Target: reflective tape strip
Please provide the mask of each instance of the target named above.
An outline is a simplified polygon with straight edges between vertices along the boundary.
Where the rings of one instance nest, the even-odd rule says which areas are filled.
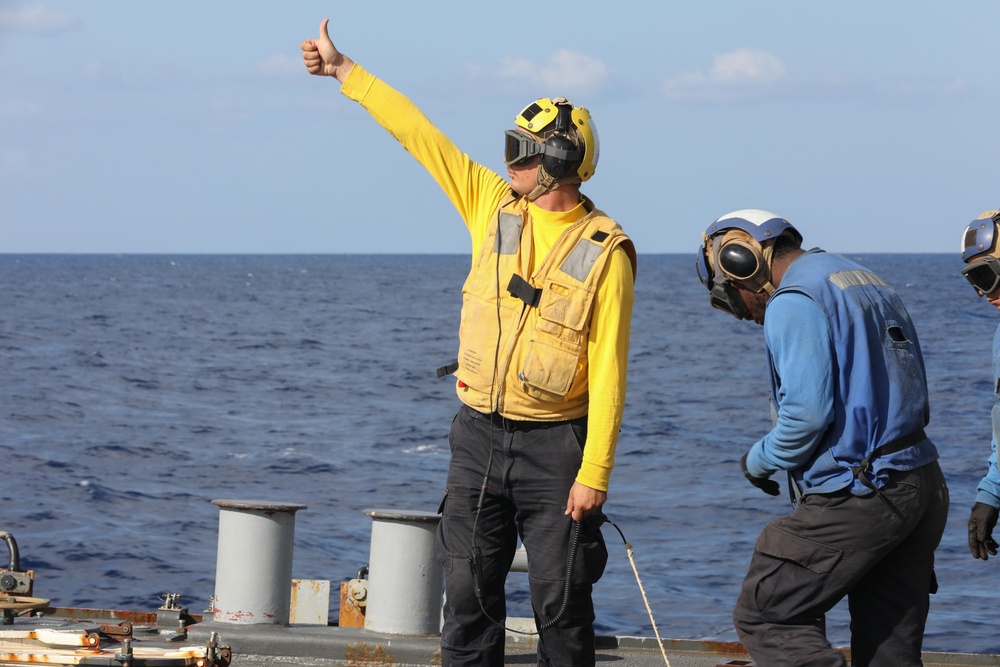
[[[494,251],[498,254],[503,255],[509,255],[516,254],[518,249],[521,229],[523,222],[521,215],[501,212],[499,215],[496,239]]]
[[[889,287],[891,286],[875,274],[866,270],[852,269],[854,270],[846,270],[835,273],[829,276],[830,281],[843,290],[850,287],[867,285]]]
[[[592,242],[587,239],[581,239],[560,266],[560,270],[580,282],[585,282],[596,261],[603,250],[603,246]]]

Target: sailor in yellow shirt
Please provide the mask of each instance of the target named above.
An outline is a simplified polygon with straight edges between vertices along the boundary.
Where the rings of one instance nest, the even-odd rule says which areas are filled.
[[[459,212],[471,234],[473,261],[463,292],[459,355],[455,373],[457,394],[463,405],[453,422],[449,438],[451,459],[437,538],[437,556],[444,569],[446,596],[441,643],[442,666],[503,666],[504,660],[505,583],[519,535],[528,555],[530,593],[539,636],[538,665],[594,665],[592,585],[601,577],[608,556],[600,531],[625,397],[630,321],[634,294],[635,250],[620,226],[580,193],[580,184],[592,177],[600,154],[597,132],[588,111],[561,98],[541,98],[524,109],[504,136],[508,180],[468,158],[404,96],[336,50],[322,21],[319,38],[305,40],[301,46],[307,71],[339,80],[342,94],[359,103],[428,170]]]

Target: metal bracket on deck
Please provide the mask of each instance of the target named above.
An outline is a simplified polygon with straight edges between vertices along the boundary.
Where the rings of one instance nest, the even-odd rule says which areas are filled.
[[[168,593],[161,597],[165,603],[156,610],[156,627],[159,634],[164,637],[171,639],[181,639],[186,637],[188,623],[191,618],[187,608],[179,605],[180,593]]]
[[[21,595],[30,596],[32,592],[33,573],[29,571],[22,571],[20,567],[18,547],[13,535],[5,531],[0,531],[0,538],[6,543],[9,554],[9,566],[5,569],[0,569],[0,591],[9,595]]]

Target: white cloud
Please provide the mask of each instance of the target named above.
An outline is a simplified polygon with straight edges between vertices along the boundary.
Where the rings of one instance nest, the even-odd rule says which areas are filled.
[[[665,81],[661,89],[664,97],[672,101],[725,103],[758,100],[777,95],[813,98],[831,98],[842,99],[863,98],[936,99],[968,96],[974,92],[974,85],[969,79],[960,76],[949,79],[927,78],[884,77],[876,80],[866,79],[864,75],[850,74],[837,70],[822,74],[792,75],[780,57],[760,49],[744,48],[735,51],[715,55],[709,69],[682,73]]]
[[[300,76],[305,73],[305,69],[300,58],[293,58],[284,53],[279,53],[264,59],[258,62],[257,69],[258,73],[263,76],[276,77]]]
[[[50,9],[39,3],[34,5],[17,7],[0,7],[0,31],[14,31],[41,34],[50,34],[74,27],[78,24],[76,17],[69,13]]]
[[[710,70],[685,73],[667,80],[663,85],[663,92],[666,97],[679,100],[695,99],[699,100],[744,99],[758,96],[772,90],[778,84],[787,79],[787,69],[779,57],[760,49],[744,48],[732,52],[714,55]]]
[[[710,73],[711,79],[721,83],[737,83],[752,82],[773,83],[783,78],[786,73],[786,69],[781,59],[774,55],[761,50],[746,48],[731,53],[716,55],[713,60],[713,66]]]
[[[514,57],[505,57],[495,72],[496,76],[502,80],[529,83],[537,87],[545,87],[553,96],[579,92],[587,92],[599,89],[609,79],[610,73],[608,67],[600,60],[582,53],[565,49],[561,49],[550,56],[546,63],[540,64],[526,58]],[[478,69],[474,74],[479,75]]]

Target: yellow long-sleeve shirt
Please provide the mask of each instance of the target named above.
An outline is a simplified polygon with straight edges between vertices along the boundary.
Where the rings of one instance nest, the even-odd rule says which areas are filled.
[[[355,64],[340,90],[345,96],[359,103],[426,168],[455,206],[470,232],[474,252],[482,245],[491,217],[511,190],[507,181],[491,170],[473,161],[442,133],[403,95]],[[591,317],[587,347],[589,392],[588,401],[588,433],[577,481],[591,488],[607,491],[624,407],[631,315],[634,298],[634,280],[631,263],[623,249],[614,249],[600,279]],[[565,228],[586,214],[581,206],[569,212],[551,212],[529,203],[533,231],[532,240],[535,266],[542,259]]]

